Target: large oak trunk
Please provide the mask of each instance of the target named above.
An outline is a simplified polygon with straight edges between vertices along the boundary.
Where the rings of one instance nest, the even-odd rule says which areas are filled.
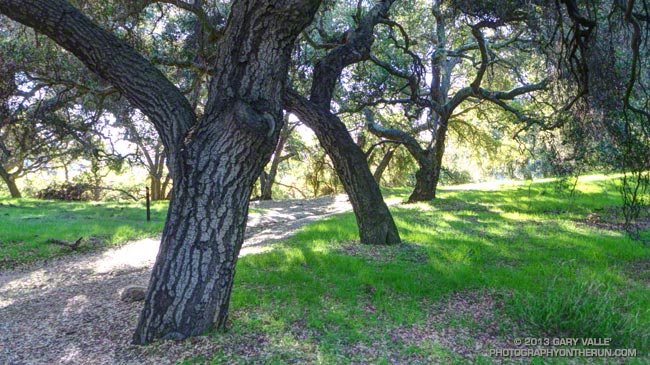
[[[172,171],[174,186],[160,251],[155,264],[144,307],[134,338],[134,343],[147,343],[156,338],[181,339],[226,326],[236,261],[242,244],[252,186],[271,156],[283,125],[282,100],[292,47],[296,37],[309,22],[320,1],[283,1],[240,0],[233,3],[224,36],[219,45],[215,69],[220,71],[211,81],[209,99],[205,109],[205,117],[198,120],[185,137],[182,148],[176,150]]]
[[[356,28],[350,29],[345,43],[331,50],[315,64],[309,100],[294,92],[288,93],[285,104],[304,123],[315,132],[322,147],[326,150],[351,201],[357,221],[361,243],[370,244],[392,244],[400,242],[399,234],[379,188],[370,170],[364,153],[351,137],[346,127],[337,116],[331,112],[333,96],[343,70],[348,66],[369,59],[374,38],[373,34],[375,25],[388,17],[389,9],[395,0],[385,0],[376,2],[360,21]]]
[[[175,173],[173,192],[160,250],[154,268],[145,304],[134,339],[134,343],[146,343],[156,338],[179,339],[202,334],[214,328],[223,328],[228,318],[228,307],[237,258],[242,244],[252,186],[273,146],[268,139],[237,127],[234,122],[227,128],[211,128],[194,137],[193,141],[179,161],[180,167]]]
[[[142,313],[134,337],[134,343],[143,344],[158,338],[180,339],[205,332],[215,327],[225,327],[228,315],[228,305],[237,256],[242,244],[252,183],[270,158],[282,125],[282,101],[292,48],[296,38],[311,20],[319,5],[320,0],[237,0],[232,2],[228,21],[221,35],[214,64],[215,75],[211,81],[203,117],[199,118],[182,92],[155,67],[122,40],[100,27],[65,0],[32,0],[0,1],[0,12],[47,35],[76,56],[92,70],[112,84],[153,122],[168,153],[168,161],[174,184],[167,220]]]
[[[416,179],[416,183],[413,191],[408,199],[408,203],[428,201],[435,199],[436,195],[436,190],[440,172],[440,166],[436,164],[432,157],[434,157],[432,153],[429,159],[418,162],[419,168],[415,175]]]

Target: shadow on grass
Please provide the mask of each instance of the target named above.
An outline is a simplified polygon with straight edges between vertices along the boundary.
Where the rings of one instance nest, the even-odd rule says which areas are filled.
[[[309,225],[270,252],[242,257],[239,262],[231,306],[233,320],[229,332],[182,343],[167,342],[142,349],[130,349],[123,340],[131,331],[120,330],[103,345],[121,356],[156,361],[172,354],[186,363],[456,363],[493,363],[486,353],[494,341],[485,338],[484,326],[496,326],[491,338],[526,337],[611,337],[617,348],[634,348],[644,357],[650,351],[650,291],[644,277],[627,272],[639,262],[648,262],[650,250],[620,234],[581,226],[570,220],[573,216],[613,203],[597,189],[578,194],[571,213],[563,213],[566,199],[555,196],[550,186],[515,187],[505,191],[448,191],[441,200],[392,209],[405,244],[395,246],[359,246],[353,213],[344,214]],[[488,319],[500,323],[487,323],[468,314],[464,293],[493,292],[492,298],[500,304],[487,309],[501,313]],[[2,310],[23,311],[49,294],[44,292],[14,303]],[[105,310],[99,302],[97,307],[81,306],[73,320],[89,328],[96,324],[84,324],[84,314]],[[461,296],[456,303],[462,316],[456,318],[439,304],[454,296]],[[122,317],[109,317],[111,321],[129,324],[137,314],[137,307],[130,307]],[[52,308],[52,315],[66,316],[70,304],[63,301]],[[442,339],[466,333],[461,347],[450,346]],[[93,345],[76,338],[68,341],[82,353]],[[96,296],[107,303],[118,300],[107,293]],[[94,287],[107,286],[112,278],[96,280]],[[70,299],[80,294],[77,287],[69,285]],[[21,332],[11,331],[11,341],[20,341]],[[558,359],[553,363],[570,363],[576,359]],[[83,329],[83,337],[94,333],[92,329]],[[645,357],[628,362],[642,364]],[[453,321],[442,318],[449,314]]]

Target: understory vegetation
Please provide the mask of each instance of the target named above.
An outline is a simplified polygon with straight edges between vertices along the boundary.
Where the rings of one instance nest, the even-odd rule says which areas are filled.
[[[261,363],[393,363],[490,364],[511,360],[489,356],[489,349],[516,348],[516,338],[611,338],[611,349],[637,349],[637,358],[618,359],[634,365],[647,363],[650,346],[650,247],[625,233],[618,189],[619,177],[581,176],[573,191],[561,180],[445,187],[436,201],[391,207],[404,242],[393,246],[360,246],[353,213],[342,214],[307,226],[269,252],[241,257],[232,294],[230,331],[210,334],[220,351],[182,360],[182,364]],[[0,227],[2,268],[71,251],[67,248],[47,243],[49,237],[72,241],[80,236],[101,238],[101,246],[160,233],[167,205],[160,203],[154,205],[152,222],[145,223],[143,206],[138,203],[80,203],[1,199],[0,212],[5,223]],[[604,359],[542,358],[530,360],[535,364],[605,363]],[[647,211],[638,221],[640,234],[647,238],[650,234]],[[409,189],[392,189],[383,193],[407,199]]]

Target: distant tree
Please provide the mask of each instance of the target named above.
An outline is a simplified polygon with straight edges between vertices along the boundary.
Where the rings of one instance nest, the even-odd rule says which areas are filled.
[[[16,100],[18,95],[14,92],[6,97],[0,106],[3,122],[0,128],[0,176],[6,185],[12,197],[19,199],[22,195],[15,180],[28,174],[44,169],[57,159],[78,153],[81,146],[73,136],[76,131],[72,128],[73,122],[68,123],[66,109],[70,107],[70,100],[75,99],[67,95],[62,94],[40,98],[30,96],[31,92],[19,91],[16,87],[15,92],[28,94],[20,101]],[[2,78],[13,78],[17,75],[12,72],[2,72]],[[21,105],[14,107],[8,106],[15,101]],[[0,59],[0,63],[7,62]]]
[[[0,29],[0,174],[13,197],[21,196],[16,180],[29,174],[59,165],[66,165],[71,161],[98,147],[99,136],[104,125],[100,120],[103,114],[103,100],[115,91],[98,86],[99,81],[79,71],[79,62],[47,39],[42,39],[27,28],[10,23]]]
[[[341,34],[329,34],[323,25],[323,16],[312,27],[302,34],[310,49],[324,51],[323,55],[315,60],[311,72],[311,84],[307,98],[297,90],[293,89],[287,91],[284,107],[299,118],[303,123],[314,131],[321,145],[329,156],[344,187],[350,198],[358,225],[361,242],[372,244],[391,244],[400,242],[399,233],[391,215],[382,197],[381,192],[368,167],[364,153],[355,143],[345,125],[333,110],[335,93],[343,71],[349,66],[368,59],[373,42],[375,26],[387,17],[394,0],[381,0],[364,12],[361,2],[354,2],[356,11],[354,18],[355,24],[349,27]],[[304,74],[305,70],[312,67],[300,64],[298,68],[297,74]],[[319,40],[313,40],[309,33],[319,34]]]
[[[359,78],[385,84],[367,104],[383,106],[401,105],[413,126],[406,130],[378,123],[373,113],[366,109],[367,126],[370,132],[383,139],[399,142],[411,153],[418,165],[414,190],[408,202],[425,201],[435,198],[436,188],[441,175],[444,150],[449,129],[455,123],[475,134],[480,131],[470,123],[462,122],[462,116],[482,103],[491,103],[511,113],[520,121],[526,123],[540,116],[521,105],[523,99],[531,99],[530,94],[544,90],[548,84],[545,71],[534,68],[542,66],[530,53],[535,51],[538,42],[535,36],[533,7],[518,1],[500,3],[497,9],[488,7],[485,2],[456,4],[444,1],[434,1],[430,8],[431,17],[420,15],[403,24],[393,21],[385,21],[387,35],[370,58],[379,70],[361,71]],[[420,142],[417,137],[425,131],[426,140]],[[430,28],[431,32],[422,32],[422,26]],[[426,5],[416,2],[421,8]]]
[[[117,112],[116,121],[115,125],[124,130],[123,136],[125,140],[131,142],[136,146],[137,150],[131,159],[136,163],[145,167],[148,173],[150,192],[150,200],[155,201],[168,199],[168,189],[171,183],[171,177],[167,170],[167,154],[161,140],[152,125],[140,111],[126,106],[120,106]]]
[[[288,113],[286,113],[285,116],[283,129],[281,130],[279,139],[271,159],[268,173],[264,169],[260,177],[261,191],[260,200],[272,200],[272,189],[277,177],[279,167],[281,163],[297,155],[296,152],[292,151],[285,153],[289,139],[291,134],[299,123],[296,122],[292,123],[289,122]]]

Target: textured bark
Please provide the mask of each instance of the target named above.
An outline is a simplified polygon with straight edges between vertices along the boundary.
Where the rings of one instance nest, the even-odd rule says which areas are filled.
[[[328,110],[323,110],[295,92],[287,92],[285,107],[293,113],[297,115],[299,119],[314,131],[318,138],[320,143],[329,155],[352,204],[359,229],[361,243],[374,244],[393,244],[401,241],[395,224],[381,194],[379,187],[369,169],[365,155],[352,139],[344,124]]]
[[[399,233],[388,208],[383,200],[379,187],[370,171],[364,153],[354,141],[343,123],[332,113],[330,108],[336,85],[344,68],[350,65],[369,59],[371,47],[374,41],[373,31],[376,24],[386,17],[394,0],[384,0],[378,2],[362,20],[359,27],[350,31],[346,43],[333,49],[316,63],[309,100],[293,91],[286,94],[285,108],[297,115],[302,122],[314,131],[321,145],[328,154],[351,201],[357,222],[361,242],[371,244],[392,244],[400,242]]]
[[[190,336],[203,334],[212,329],[225,327],[228,316],[228,307],[237,258],[242,243],[252,185],[271,150],[268,138],[253,131],[239,129],[240,120],[231,117],[226,125],[214,125],[193,137],[182,158],[186,163],[178,169],[183,172],[175,174],[173,192],[160,250],[153,270],[145,305],[134,339],[135,343],[146,343],[155,338],[182,339]]]
[[[160,249],[152,274],[144,306],[133,340],[138,344],[148,343],[157,338],[180,339],[204,333],[214,328],[224,328],[228,318],[228,307],[237,258],[243,239],[251,188],[276,145],[282,123],[282,97],[293,44],[297,36],[311,20],[321,1],[315,0],[238,0],[233,2],[226,27],[217,49],[216,61],[213,67],[217,72],[211,81],[204,115],[199,121],[184,95],[150,63],[119,39],[99,27],[64,0],[0,0],[0,12],[47,35],[74,54],[90,68],[116,86],[130,102],[142,110],[154,123],[169,155],[169,165],[174,182],[173,191]]]
[[[206,117],[198,122],[186,138],[185,147],[179,155],[180,164],[176,167],[172,199],[159,255],[154,268],[145,304],[134,339],[135,343],[146,343],[157,337],[179,339],[204,333],[214,328],[224,329],[226,325],[235,266],[243,238],[252,186],[272,154],[282,127],[282,97],[293,43],[300,32],[310,21],[319,1],[250,1],[235,2],[231,10],[224,37],[219,45],[216,69],[221,71],[211,81]]]
[[[12,198],[20,198],[23,196],[22,195],[16,183],[16,177],[13,175],[9,173],[1,166],[0,167],[0,177],[5,183],[9,191]]]

